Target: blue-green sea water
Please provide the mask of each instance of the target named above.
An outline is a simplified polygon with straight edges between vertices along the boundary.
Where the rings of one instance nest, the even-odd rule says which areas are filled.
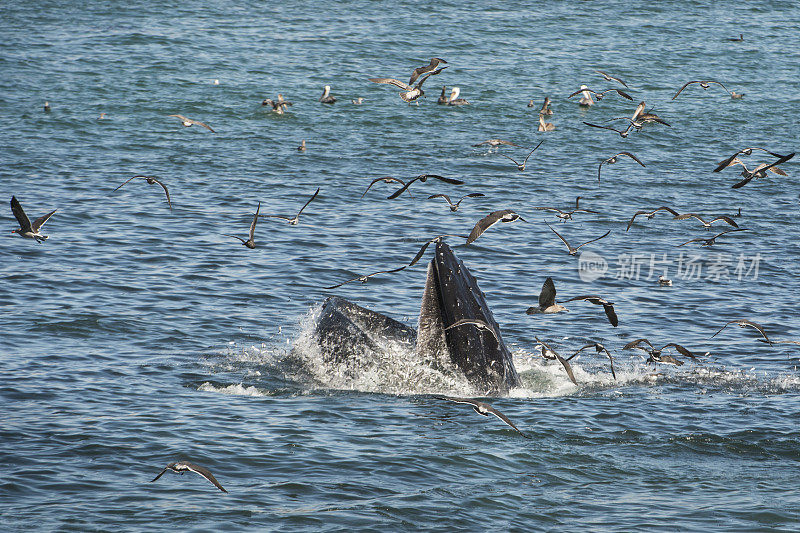
[[[109,2],[4,2],[0,7],[0,193],[3,234],[0,243],[0,523],[3,531],[710,531],[796,531],[800,526],[800,345],[759,343],[757,330],[732,324],[711,338],[729,320],[750,319],[775,340],[800,340],[798,162],[736,190],[740,167],[711,172],[722,159],[750,145],[785,155],[800,149],[800,7],[796,1],[724,2],[333,2]],[[437,399],[438,395],[478,396],[461,378],[408,364],[411,354],[390,351],[372,364],[346,369],[326,365],[308,339],[322,301],[333,293],[416,326],[428,259],[395,274],[323,290],[352,276],[405,265],[427,239],[441,233],[466,234],[484,214],[508,207],[528,221],[494,226],[471,246],[453,237],[447,241],[480,281],[524,384],[492,402],[532,438],[524,439],[493,417]],[[594,293],[614,302],[620,325],[611,327],[599,306],[572,301],[566,314],[527,316],[547,276],[553,277],[560,299]],[[678,243],[723,232],[662,213],[627,224],[634,212],[664,206],[705,216],[730,215],[744,231],[725,234],[711,247]],[[368,77],[406,78],[433,57],[446,59],[448,69],[426,81],[419,106],[402,103],[395,87],[370,83]],[[644,363],[642,352],[621,347],[642,336],[659,346],[673,341],[705,356],[678,367]],[[640,100],[671,125],[650,124],[626,138],[584,125],[631,114]],[[572,385],[558,363],[541,358],[536,336],[567,357],[590,340],[602,342],[615,356],[615,380],[605,358],[587,350],[571,361],[578,385]],[[59,209],[43,228],[44,244],[9,233],[17,226],[7,202],[14,194],[31,218]],[[430,180],[389,201],[394,185],[377,183],[360,199],[370,180],[386,175],[406,179],[426,172],[461,179],[461,187]],[[265,217],[258,222],[253,251],[225,234],[245,236],[259,201],[262,214],[293,215],[319,186],[321,191],[294,226]],[[590,257],[570,257],[545,220],[575,245],[611,231],[608,237],[584,247],[603,274],[589,281],[577,268]],[[169,461],[188,460],[211,469],[228,494],[193,474],[151,480]],[[566,96],[581,87],[624,89],[634,101],[610,95],[587,109]],[[524,172],[479,141],[502,138],[523,146],[499,149],[519,161],[541,139]],[[588,210],[567,223],[536,207],[569,208],[577,195]],[[554,132],[537,133],[538,110],[545,96],[552,100]],[[459,87],[467,106],[437,106],[441,85]],[[114,191],[134,174],[157,175],[171,191],[171,211],[159,186],[137,179]],[[453,213],[434,192],[458,196],[481,191]],[[625,158],[596,174],[599,162],[622,150],[633,152],[646,166]],[[677,88],[691,80],[716,80],[745,97],[732,100],[720,86]],[[294,104],[281,116],[260,103],[280,94]],[[185,128],[170,114],[181,114],[212,126]],[[325,84],[339,100],[332,106],[317,101]],[[743,159],[749,168],[772,157],[757,153]],[[620,77],[629,87],[605,81],[595,69]],[[655,283],[660,272],[674,281],[671,288]]]

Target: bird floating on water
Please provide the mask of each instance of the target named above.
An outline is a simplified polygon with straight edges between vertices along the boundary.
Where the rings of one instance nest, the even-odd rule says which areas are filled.
[[[39,234],[40,229],[57,210],[56,209],[36,219],[31,223],[18,200],[13,195],[10,202],[12,212],[19,223],[20,227],[10,233],[17,233],[21,236],[27,238],[32,238],[38,243],[45,241],[49,236]]]
[[[361,105],[365,99],[363,97],[359,97],[351,100],[354,105]]]
[[[168,116],[177,118],[181,121],[183,126],[187,127],[191,127],[193,125],[198,125],[203,127],[207,129],[213,133],[216,133],[214,129],[213,129],[208,125],[200,121],[194,120],[195,119],[190,119],[182,115],[178,114],[173,114]]]
[[[502,413],[488,404],[475,400],[462,398],[446,397],[440,397],[439,399],[456,403],[471,405],[475,411],[477,413],[483,416],[494,415],[521,435],[526,438],[531,438],[521,431]]]
[[[318,99],[322,103],[329,104],[333,104],[338,100],[330,94],[331,88],[329,85],[325,85],[322,96]]]
[[[259,215],[260,209],[260,201],[258,204],[256,213],[255,213],[249,229],[249,238],[246,240],[234,235],[226,234],[224,235],[235,238],[242,242],[243,245],[250,249],[254,249],[255,247],[254,235],[255,229]]]
[[[262,101],[262,106],[266,106],[269,105],[276,114],[284,114],[287,106],[293,106],[292,102],[287,101],[283,98],[282,94],[278,94],[278,98],[274,101],[270,99],[266,99]]]
[[[169,208],[172,209],[171,204],[170,196],[167,187],[160,181],[156,177],[140,175],[137,175],[130,178],[116,188],[111,192],[115,192],[131,181],[135,179],[142,179],[146,181],[149,185],[157,184],[161,186],[165,193]]]
[[[224,489],[209,470],[203,467],[184,461],[180,461],[168,464],[151,482],[157,481],[163,474],[169,470],[181,474],[187,472],[193,472],[202,476],[216,487],[223,492],[227,493],[228,491]]]
[[[551,101],[550,101],[549,97],[545,97],[543,104],[539,112],[539,115],[544,116],[549,116],[553,115],[553,111],[550,107],[550,105]],[[531,103],[533,102],[531,99]]]
[[[659,275],[657,282],[660,286],[672,286],[673,282],[669,279],[667,278],[663,275]]]
[[[586,107],[593,105],[595,103],[591,96],[591,93],[586,85],[581,85],[581,87],[577,93],[581,93],[583,95],[579,101],[579,105]]]
[[[306,141],[304,138],[301,142],[301,144],[297,147],[297,151],[303,152],[306,151]]]
[[[452,87],[451,93],[447,101],[447,105],[454,106],[469,105],[469,102],[463,98],[459,98],[460,91],[460,87]]]
[[[553,131],[555,129],[555,125],[549,122],[545,122],[544,115],[540,114],[539,117],[538,131],[541,132]]]

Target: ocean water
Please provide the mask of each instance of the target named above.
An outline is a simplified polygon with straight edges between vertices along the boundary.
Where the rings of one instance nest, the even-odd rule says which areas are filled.
[[[8,206],[0,211],[6,233],[0,240],[0,522],[4,531],[56,530],[493,531],[796,531],[800,526],[799,345],[757,343],[758,331],[722,325],[742,317],[761,324],[772,340],[799,339],[798,164],[734,190],[739,170],[711,171],[720,160],[749,145],[788,155],[799,148],[800,7],[796,2],[522,3],[250,3],[112,2],[5,2],[0,10],[0,120],[0,200],[16,196],[31,218],[59,209],[44,227],[45,244],[9,234],[17,225]],[[524,386],[490,402],[533,438],[525,440],[497,420],[436,398],[441,394],[478,397],[463,378],[408,364],[410,354],[389,347],[379,360],[352,369],[327,366],[309,338],[323,299],[334,293],[415,326],[429,257],[410,269],[327,291],[322,287],[407,263],[426,240],[440,233],[466,234],[482,215],[510,207],[529,222],[494,226],[471,246],[449,237],[451,247],[477,277],[513,355]],[[678,243],[718,233],[661,213],[625,228],[634,212],[663,206],[707,216],[732,215],[745,231],[723,235],[712,247]],[[576,301],[561,315],[527,316],[547,276],[554,278],[560,299],[593,293],[614,301],[620,327],[611,328],[600,307]],[[449,69],[428,80],[419,106],[402,103],[395,87],[370,83],[368,77],[405,77],[432,57],[446,58]],[[658,345],[675,342],[706,356],[678,367],[647,364],[624,344],[644,336]],[[640,100],[672,126],[652,124],[626,138],[582,124],[630,114]],[[600,341],[615,355],[616,380],[606,360],[587,351],[572,361],[578,386],[570,382],[557,362],[541,359],[536,336],[567,356],[589,341]],[[462,179],[461,187],[429,180],[390,202],[393,186],[378,182],[360,199],[372,178],[410,178],[424,172]],[[245,237],[257,203],[264,214],[293,215],[320,188],[296,226],[261,218],[252,251],[225,233]],[[522,172],[495,151],[472,145],[494,137],[537,149]],[[154,477],[167,463],[185,459],[211,469],[228,495],[195,475]],[[588,109],[565,97],[581,86],[627,90],[634,102],[610,95]],[[435,104],[442,85],[459,87],[470,106],[452,107]],[[482,192],[455,212],[429,194]],[[586,210],[564,223],[537,206],[569,208],[579,195]],[[544,97],[551,97],[553,132],[537,133],[537,111]],[[136,180],[114,190],[134,174],[158,175],[171,191],[171,211],[160,187]],[[711,79],[746,96],[734,101],[718,86],[691,86],[670,100],[684,82]],[[545,220],[574,245],[612,231],[570,257]],[[280,117],[259,104],[279,93],[294,104]],[[600,161],[622,150],[637,154],[645,168],[625,158],[596,174]],[[201,120],[216,129],[184,128],[170,113]],[[630,89],[602,80],[595,68],[621,77]],[[317,102],[325,84],[339,100],[332,106]],[[520,161],[527,149],[504,147],[500,151]],[[675,285],[660,288],[655,280],[663,270]],[[754,152],[746,164],[770,160]]]

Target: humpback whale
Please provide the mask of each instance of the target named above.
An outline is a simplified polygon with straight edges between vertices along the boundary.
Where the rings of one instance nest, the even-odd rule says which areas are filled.
[[[319,346],[323,358],[334,363],[340,363],[368,352],[379,352],[386,341],[398,343],[421,359],[433,365],[444,364],[457,368],[478,392],[488,395],[502,394],[521,384],[510,353],[503,341],[500,330],[474,277],[446,243],[437,241],[434,258],[430,261],[416,330],[381,313],[364,308],[340,297],[332,296],[325,301],[313,332],[313,340]],[[451,327],[459,322],[460,327]]]

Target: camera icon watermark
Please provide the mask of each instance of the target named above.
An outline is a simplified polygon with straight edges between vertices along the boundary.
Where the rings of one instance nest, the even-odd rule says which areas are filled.
[[[581,280],[585,282],[595,281],[605,275],[609,268],[607,261],[600,255],[587,250],[579,255],[578,268],[578,273]]]

